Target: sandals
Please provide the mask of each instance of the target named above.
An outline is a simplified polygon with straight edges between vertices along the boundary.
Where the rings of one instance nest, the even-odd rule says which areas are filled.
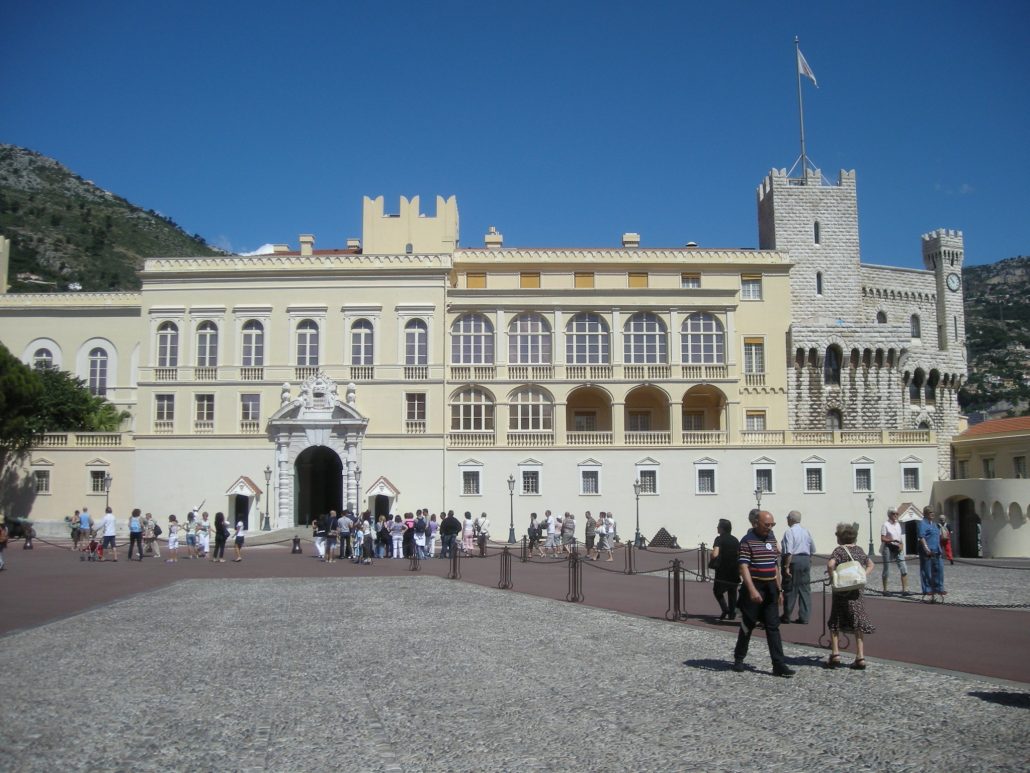
[[[851,666],[852,669],[857,670],[866,670],[865,658],[857,658]]]
[[[826,662],[825,667],[829,669],[834,669],[839,668],[842,666],[839,654],[831,654]]]

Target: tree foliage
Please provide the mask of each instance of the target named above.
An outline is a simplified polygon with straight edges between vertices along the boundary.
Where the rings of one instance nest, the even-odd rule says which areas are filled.
[[[10,460],[24,455],[30,448],[36,433],[34,419],[36,409],[43,392],[43,387],[39,376],[12,354],[4,345],[0,343],[0,469]]]
[[[112,432],[118,430],[123,420],[129,416],[128,412],[118,410],[115,406],[104,398],[91,394],[85,381],[67,372],[52,368],[36,369],[35,374],[42,383],[43,393],[36,406],[32,423],[36,433],[73,431],[96,432]]]

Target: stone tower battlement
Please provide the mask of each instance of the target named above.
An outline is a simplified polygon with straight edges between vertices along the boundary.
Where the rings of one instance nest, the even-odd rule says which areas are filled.
[[[363,212],[362,251],[367,254],[449,253],[457,248],[459,240],[459,220],[456,197],[436,196],[436,214],[430,217],[420,212],[420,197],[416,195],[410,198],[400,196],[400,208],[398,214],[387,214],[385,210],[384,197],[363,197]]]

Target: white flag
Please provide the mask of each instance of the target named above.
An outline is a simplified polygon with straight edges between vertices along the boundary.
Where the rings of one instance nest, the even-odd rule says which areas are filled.
[[[799,74],[809,78],[817,88],[819,87],[814,73],[808,64],[800,49],[797,49],[797,60],[798,72]]]

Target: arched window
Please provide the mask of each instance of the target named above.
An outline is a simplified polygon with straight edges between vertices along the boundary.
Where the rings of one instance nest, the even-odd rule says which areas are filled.
[[[817,295],[823,295],[823,276],[822,272],[816,272],[816,291]]]
[[[49,369],[53,367],[53,354],[48,348],[41,348],[36,350],[33,356],[33,367],[37,369]]]
[[[842,353],[838,346],[834,345],[827,348],[825,353],[823,365],[824,383],[830,385],[840,384],[841,365]]]
[[[494,343],[493,326],[483,314],[472,313],[461,316],[452,325],[451,355],[452,365],[475,365],[494,364]]]
[[[571,318],[566,326],[566,342],[567,346],[566,359],[569,364],[608,364],[610,360],[610,336],[607,324],[601,316],[594,313],[582,312]]]
[[[92,395],[101,396],[106,396],[108,371],[108,356],[106,351],[102,348],[96,347],[89,352],[89,373],[88,388]]]
[[[911,402],[918,402],[920,398],[920,394],[925,381],[925,373],[922,368],[917,368],[913,374],[909,382],[909,397]]]
[[[624,328],[624,359],[627,364],[654,364],[667,362],[667,350],[666,329],[664,324],[655,314],[648,312],[640,312],[630,317]]]
[[[158,331],[158,350],[157,367],[166,368],[178,367],[178,329],[174,322],[166,321],[159,326]]]
[[[913,314],[911,317],[911,337],[915,339],[921,338],[921,322],[918,314]]]
[[[553,407],[551,398],[540,388],[529,387],[517,391],[511,398],[509,408],[509,429],[514,430],[524,430],[551,431],[553,427]]]
[[[879,311],[876,316],[876,320],[877,324],[887,324],[887,314],[883,311]]]
[[[688,364],[721,364],[725,362],[725,339],[723,326],[719,319],[709,313],[698,312],[690,315],[684,320],[682,327],[682,362]]]
[[[840,431],[843,427],[842,413],[836,409],[832,409],[827,411],[825,423],[826,430],[831,431]]]
[[[552,340],[550,327],[545,317],[535,313],[523,313],[512,319],[508,329],[509,341],[509,363],[514,364],[550,364],[552,360]]]
[[[420,319],[413,319],[405,324],[405,365],[426,365],[428,360],[428,339],[426,322]]]
[[[924,399],[927,404],[935,404],[936,400],[936,393],[940,380],[940,375],[938,370],[932,369],[926,382],[924,392]]]
[[[199,325],[197,335],[197,367],[217,367],[218,335],[217,325],[212,321],[204,321]]]
[[[243,325],[242,348],[242,367],[263,367],[264,361],[264,336],[263,325],[256,320],[249,320]]]
[[[451,402],[451,429],[457,431],[494,431],[494,402],[483,390],[474,387],[463,389],[455,394]]]
[[[351,366],[367,366],[373,364],[373,344],[374,340],[372,323],[366,319],[358,319],[351,324]]]
[[[297,367],[317,367],[319,363],[319,332],[317,324],[312,319],[305,319],[298,324],[297,331]]]

